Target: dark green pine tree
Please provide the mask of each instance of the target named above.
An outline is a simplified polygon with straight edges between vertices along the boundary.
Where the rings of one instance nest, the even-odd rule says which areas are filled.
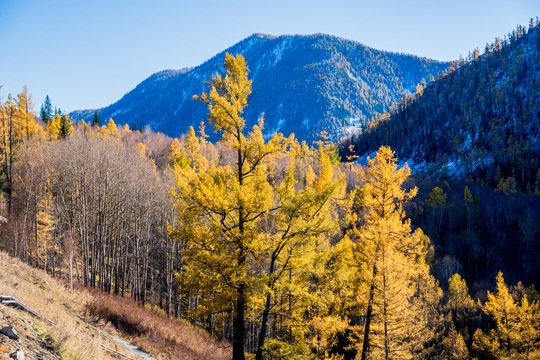
[[[101,126],[101,120],[96,110],[94,116],[92,123],[92,126],[99,126],[97,127]]]
[[[48,95],[47,94],[44,102],[41,107],[40,112],[40,116],[43,122],[47,123],[48,121],[52,120],[54,114],[53,113],[52,105],[50,99]]]
[[[138,131],[138,128],[136,123],[135,122],[132,126],[132,131]]]
[[[62,115],[60,120],[59,139],[63,139],[67,138],[71,135],[72,129],[72,125],[67,115]]]

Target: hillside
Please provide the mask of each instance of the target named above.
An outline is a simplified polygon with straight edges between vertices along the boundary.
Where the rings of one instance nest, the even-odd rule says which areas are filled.
[[[540,180],[537,173],[540,166],[540,59],[538,50],[540,46],[540,27],[532,22],[527,30],[520,26],[503,40],[498,39],[486,48],[484,54],[479,55],[478,51],[473,52],[468,60],[445,76],[431,83],[416,96],[403,99],[397,108],[387,114],[375,118],[363,133],[352,136],[341,144],[343,157],[349,155],[350,144],[356,156],[363,156],[372,152],[382,145],[391,145],[401,159],[406,159],[418,169],[431,170],[440,173],[479,177],[489,184],[497,185],[501,178],[513,177],[521,191],[534,191]]]
[[[540,244],[540,200],[540,59],[538,51],[540,44],[540,28],[538,22],[527,28],[519,27],[503,40],[499,39],[486,47],[484,55],[474,51],[468,60],[445,76],[432,82],[414,97],[403,99],[397,107],[388,114],[375,118],[364,132],[350,137],[340,144],[341,157],[351,160],[358,157],[358,162],[362,164],[382,145],[390,145],[402,163],[406,162],[416,172],[413,183],[418,186],[420,194],[408,211],[412,224],[427,233],[434,247],[436,261],[433,270],[441,284],[447,283],[449,272],[458,272],[466,278],[474,292],[481,294],[499,271],[503,271],[509,280],[538,285]]]
[[[26,265],[18,259],[10,257],[5,252],[0,252],[0,295],[14,297],[40,314],[55,322],[49,325],[46,320],[34,317],[27,312],[0,304],[0,318],[2,326],[12,326],[20,336],[19,341],[7,340],[6,336],[1,338],[3,342],[0,346],[4,346],[6,354],[12,353],[17,347],[24,351],[26,359],[57,359],[62,358],[75,359],[116,359],[101,348],[100,344],[115,348],[113,341],[99,334],[97,329],[80,320],[84,313],[84,303],[90,299],[89,293],[79,292],[70,293],[63,284],[41,271]]]
[[[56,360],[61,359],[97,360],[116,359],[137,359],[141,358],[132,352],[135,347],[119,339],[120,337],[135,343],[157,359],[223,359],[228,351],[223,345],[211,339],[206,333],[178,320],[168,320],[165,316],[143,309],[134,302],[128,299],[117,298],[79,288],[71,292],[64,282],[50,276],[43,271],[29,266],[18,259],[11,257],[0,251],[0,295],[14,297],[45,318],[37,318],[25,311],[0,304],[0,328],[11,325],[19,335],[19,340],[11,340],[6,336],[0,335],[0,359],[6,358],[18,348],[22,350],[26,359]],[[126,330],[129,325],[138,327],[136,334]],[[48,324],[47,319],[53,322]]]
[[[265,113],[265,132],[267,136],[278,131],[288,135],[294,132],[298,139],[310,141],[317,139],[320,132],[326,130],[334,140],[363,126],[367,120],[389,108],[393,102],[412,92],[421,81],[446,70],[449,64],[424,58],[372,49],[356,42],[322,34],[304,36],[294,35],[275,36],[259,34],[254,34],[195,68],[179,70],[166,70],[152,75],[114,104],[97,111],[102,119],[114,118],[116,123],[143,126],[148,125],[154,130],[174,137],[186,132],[190,125],[197,127],[206,117],[206,108],[192,99],[194,95],[206,90],[204,82],[214,73],[221,71],[225,52],[242,54],[246,59],[251,72],[253,93],[245,115],[249,125],[255,124],[260,114]],[[71,118],[89,120],[93,118],[94,110],[81,110],[70,113]]]

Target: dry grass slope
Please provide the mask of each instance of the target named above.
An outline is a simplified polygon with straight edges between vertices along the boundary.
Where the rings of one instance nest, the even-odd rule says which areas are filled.
[[[84,360],[116,359],[101,348],[100,344],[116,350],[131,358],[137,357],[119,345],[99,331],[94,325],[135,344],[159,360],[189,359],[220,360],[232,358],[229,344],[218,342],[205,332],[181,320],[174,320],[140,306],[133,300],[99,293],[80,288],[70,293],[69,287],[63,282],[51,277],[43,271],[31,267],[0,251],[0,295],[13,296],[43,316],[53,321],[54,325],[49,325],[46,321],[35,318],[26,313],[0,305],[4,325],[22,326],[21,319],[39,341],[50,346],[47,351],[51,352],[51,359],[56,358],[55,354],[63,359]],[[36,358],[31,354],[26,359]]]
[[[63,283],[52,278],[42,271],[31,267],[16,259],[9,256],[5,253],[0,252],[0,294],[13,296],[42,315],[53,321],[55,325],[50,325],[45,321],[35,318],[30,315],[18,310],[3,308],[4,312],[26,319],[31,322],[30,326],[39,334],[52,345],[52,351],[60,355],[62,359],[90,360],[115,359],[110,355],[104,352],[98,344],[102,344],[109,347],[115,348],[115,344],[97,331],[94,327],[85,322],[81,317],[84,312],[84,306],[90,299],[90,293],[75,291],[71,294]],[[117,350],[131,356],[128,351]]]
[[[229,344],[216,342],[209,334],[179,319],[168,319],[165,315],[143,308],[130,299],[118,297],[110,295],[100,294],[94,296],[93,301],[88,303],[87,308],[90,315],[94,316],[99,320],[110,323],[123,334],[130,337],[129,341],[135,344],[158,359],[182,360],[187,359],[221,360],[231,358],[231,350]]]

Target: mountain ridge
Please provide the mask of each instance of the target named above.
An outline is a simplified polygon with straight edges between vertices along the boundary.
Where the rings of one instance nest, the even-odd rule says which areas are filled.
[[[193,100],[192,96],[208,90],[204,82],[221,70],[225,52],[242,54],[246,59],[253,82],[253,93],[250,99],[250,104],[244,113],[248,126],[255,124],[263,112],[265,116],[265,136],[278,131],[287,135],[294,132],[298,138],[309,141],[317,140],[319,132],[326,130],[334,141],[345,134],[349,127],[362,127],[368,119],[390,107],[391,103],[411,92],[422,79],[446,70],[448,63],[415,56],[373,49],[357,42],[326,34],[294,35],[275,36],[256,32],[197,66],[178,70],[165,70],[152,74],[116,102],[105,108],[73,111],[70,115],[74,120],[91,119],[96,110],[102,119],[112,118],[118,123],[148,125],[154,130],[174,136],[187,132],[189,126],[196,126],[206,118],[206,108]]]

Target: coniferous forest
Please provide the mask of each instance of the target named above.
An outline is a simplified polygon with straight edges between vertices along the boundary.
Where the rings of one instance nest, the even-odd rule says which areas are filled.
[[[383,115],[372,120],[365,131],[335,145],[324,132],[312,144],[278,133],[264,137],[264,115],[250,128],[242,114],[248,106],[252,87],[249,66],[241,55],[226,54],[222,70],[207,79],[206,90],[193,97],[207,108],[208,119],[178,138],[99,118],[97,111],[89,121],[73,121],[46,98],[37,117],[28,88],[0,103],[0,159],[2,187],[0,249],[66,282],[67,286],[93,288],[163,309],[168,317],[183,318],[217,338],[230,343],[232,359],[540,359],[540,230],[539,63],[540,26],[532,20],[528,28],[520,27],[506,38],[487,46],[482,55],[476,50],[466,59],[452,64],[451,68]],[[218,143],[207,140],[210,130],[222,136]]]

